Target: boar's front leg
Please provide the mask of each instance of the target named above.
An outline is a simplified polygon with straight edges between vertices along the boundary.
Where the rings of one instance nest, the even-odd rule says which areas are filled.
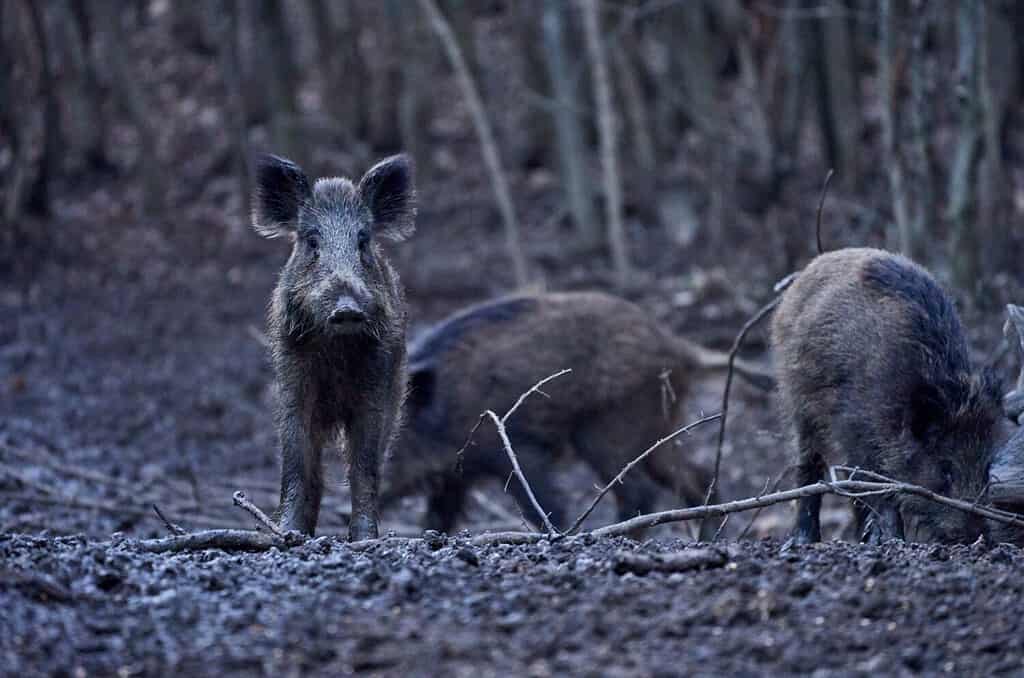
[[[355,412],[348,427],[347,440],[349,463],[349,478],[352,507],[349,535],[351,541],[378,538],[379,482],[381,460],[386,458],[400,414],[402,388],[399,381],[380,386],[379,391],[367,395],[360,410]]]
[[[312,536],[317,523],[323,489],[323,481],[321,457],[323,443],[322,436],[317,435],[308,416],[304,417],[300,408],[286,408],[281,417],[279,428],[282,450],[281,484],[280,503],[277,516],[282,528],[286,530],[293,530]]]

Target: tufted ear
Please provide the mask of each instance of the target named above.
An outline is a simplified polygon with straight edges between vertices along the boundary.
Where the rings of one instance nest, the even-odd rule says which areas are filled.
[[[400,241],[412,234],[415,228],[416,200],[413,165],[409,157],[403,153],[382,160],[367,172],[359,182],[359,193],[366,206],[370,209],[374,222],[374,233],[380,237]]]
[[[273,155],[263,155],[258,158],[256,170],[256,182],[253,199],[253,210],[252,217],[254,229],[261,235],[268,238],[276,238],[296,231],[299,208],[311,195],[308,179],[302,169],[289,160]]]

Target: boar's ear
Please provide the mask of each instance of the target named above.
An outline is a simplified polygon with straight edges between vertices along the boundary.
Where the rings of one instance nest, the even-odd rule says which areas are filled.
[[[923,383],[916,388],[910,400],[911,404],[906,423],[914,439],[921,442],[926,442],[930,440],[945,417],[947,406],[939,390],[933,384]]]
[[[430,404],[433,399],[436,377],[433,365],[426,363],[414,363],[409,366],[408,379],[408,396],[407,400],[410,412],[424,411]]]
[[[416,202],[412,162],[407,155],[401,154],[384,159],[368,171],[359,182],[359,191],[364,204],[370,209],[375,225],[375,234],[381,237],[397,241],[402,240],[411,235],[415,228]]]
[[[289,160],[272,155],[263,155],[258,158],[256,170],[256,183],[253,200],[253,212],[252,217],[255,230],[264,237],[273,238],[292,233],[296,230],[299,207],[310,195],[309,181],[302,169]]]

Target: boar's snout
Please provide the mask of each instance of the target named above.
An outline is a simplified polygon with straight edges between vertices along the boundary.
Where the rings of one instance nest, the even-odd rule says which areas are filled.
[[[355,330],[360,328],[368,319],[368,315],[363,304],[358,303],[352,296],[344,295],[338,299],[329,316],[329,322],[334,326],[342,330]]]

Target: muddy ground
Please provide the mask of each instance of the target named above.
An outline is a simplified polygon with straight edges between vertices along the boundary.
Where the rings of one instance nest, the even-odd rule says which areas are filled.
[[[138,552],[134,541],[167,533],[149,506],[154,502],[184,527],[251,526],[248,517],[231,506],[231,491],[242,488],[265,509],[273,509],[276,457],[268,388],[270,375],[260,338],[264,305],[285,252],[246,234],[216,238],[197,217],[151,228],[111,217],[99,242],[86,220],[71,213],[50,225],[64,229],[3,287],[0,333],[0,494],[0,672],[9,675],[274,675],[372,673],[384,675],[517,675],[926,674],[985,675],[1024,672],[1021,643],[1023,553],[1014,547],[864,546],[841,542],[781,552],[790,506],[764,512],[739,543],[750,518],[736,515],[707,570],[637,573],[627,553],[690,552],[685,527],[663,527],[646,544],[615,540],[476,548],[456,539],[435,544],[388,542],[356,553],[334,536],[283,553],[154,555]],[[752,305],[700,278],[665,273],[631,295],[676,329],[721,347]],[[767,396],[739,386],[726,458],[723,497],[750,496],[788,464],[786,445]],[[395,254],[408,279],[416,327],[499,287],[488,275],[486,237],[471,245],[481,255],[460,274],[470,290],[433,292],[413,263],[425,251],[456,266],[464,243],[452,242],[450,256],[422,235]],[[464,526],[474,531],[518,525],[516,509],[498,486],[482,488]],[[324,513],[323,533],[344,534],[347,494],[337,472]],[[421,502],[415,498],[386,512],[386,531],[415,536]],[[573,505],[582,508],[595,479],[568,461],[560,480]],[[722,381],[713,376],[698,385],[689,406],[695,416],[716,409]],[[715,427],[706,427],[674,449],[711,463]],[[837,504],[825,515],[833,536],[841,534],[848,514]],[[587,287],[595,282],[561,278],[552,287]],[[610,521],[612,504],[607,501],[591,524]]]
[[[356,553],[340,540],[324,536],[291,551],[241,555],[216,551],[186,555],[150,555],[137,552],[131,541],[98,542],[79,537],[1,536],[3,614],[0,618],[0,659],[6,675],[274,675],[345,675],[356,673],[415,676],[598,675],[1019,675],[1024,668],[1024,651],[1020,645],[1024,554],[1014,547],[862,546],[838,542],[781,553],[777,540],[724,544],[708,570],[674,572],[636,572],[636,556],[688,551],[685,541],[576,540],[570,544],[474,547],[455,541],[394,547],[386,543]]]

